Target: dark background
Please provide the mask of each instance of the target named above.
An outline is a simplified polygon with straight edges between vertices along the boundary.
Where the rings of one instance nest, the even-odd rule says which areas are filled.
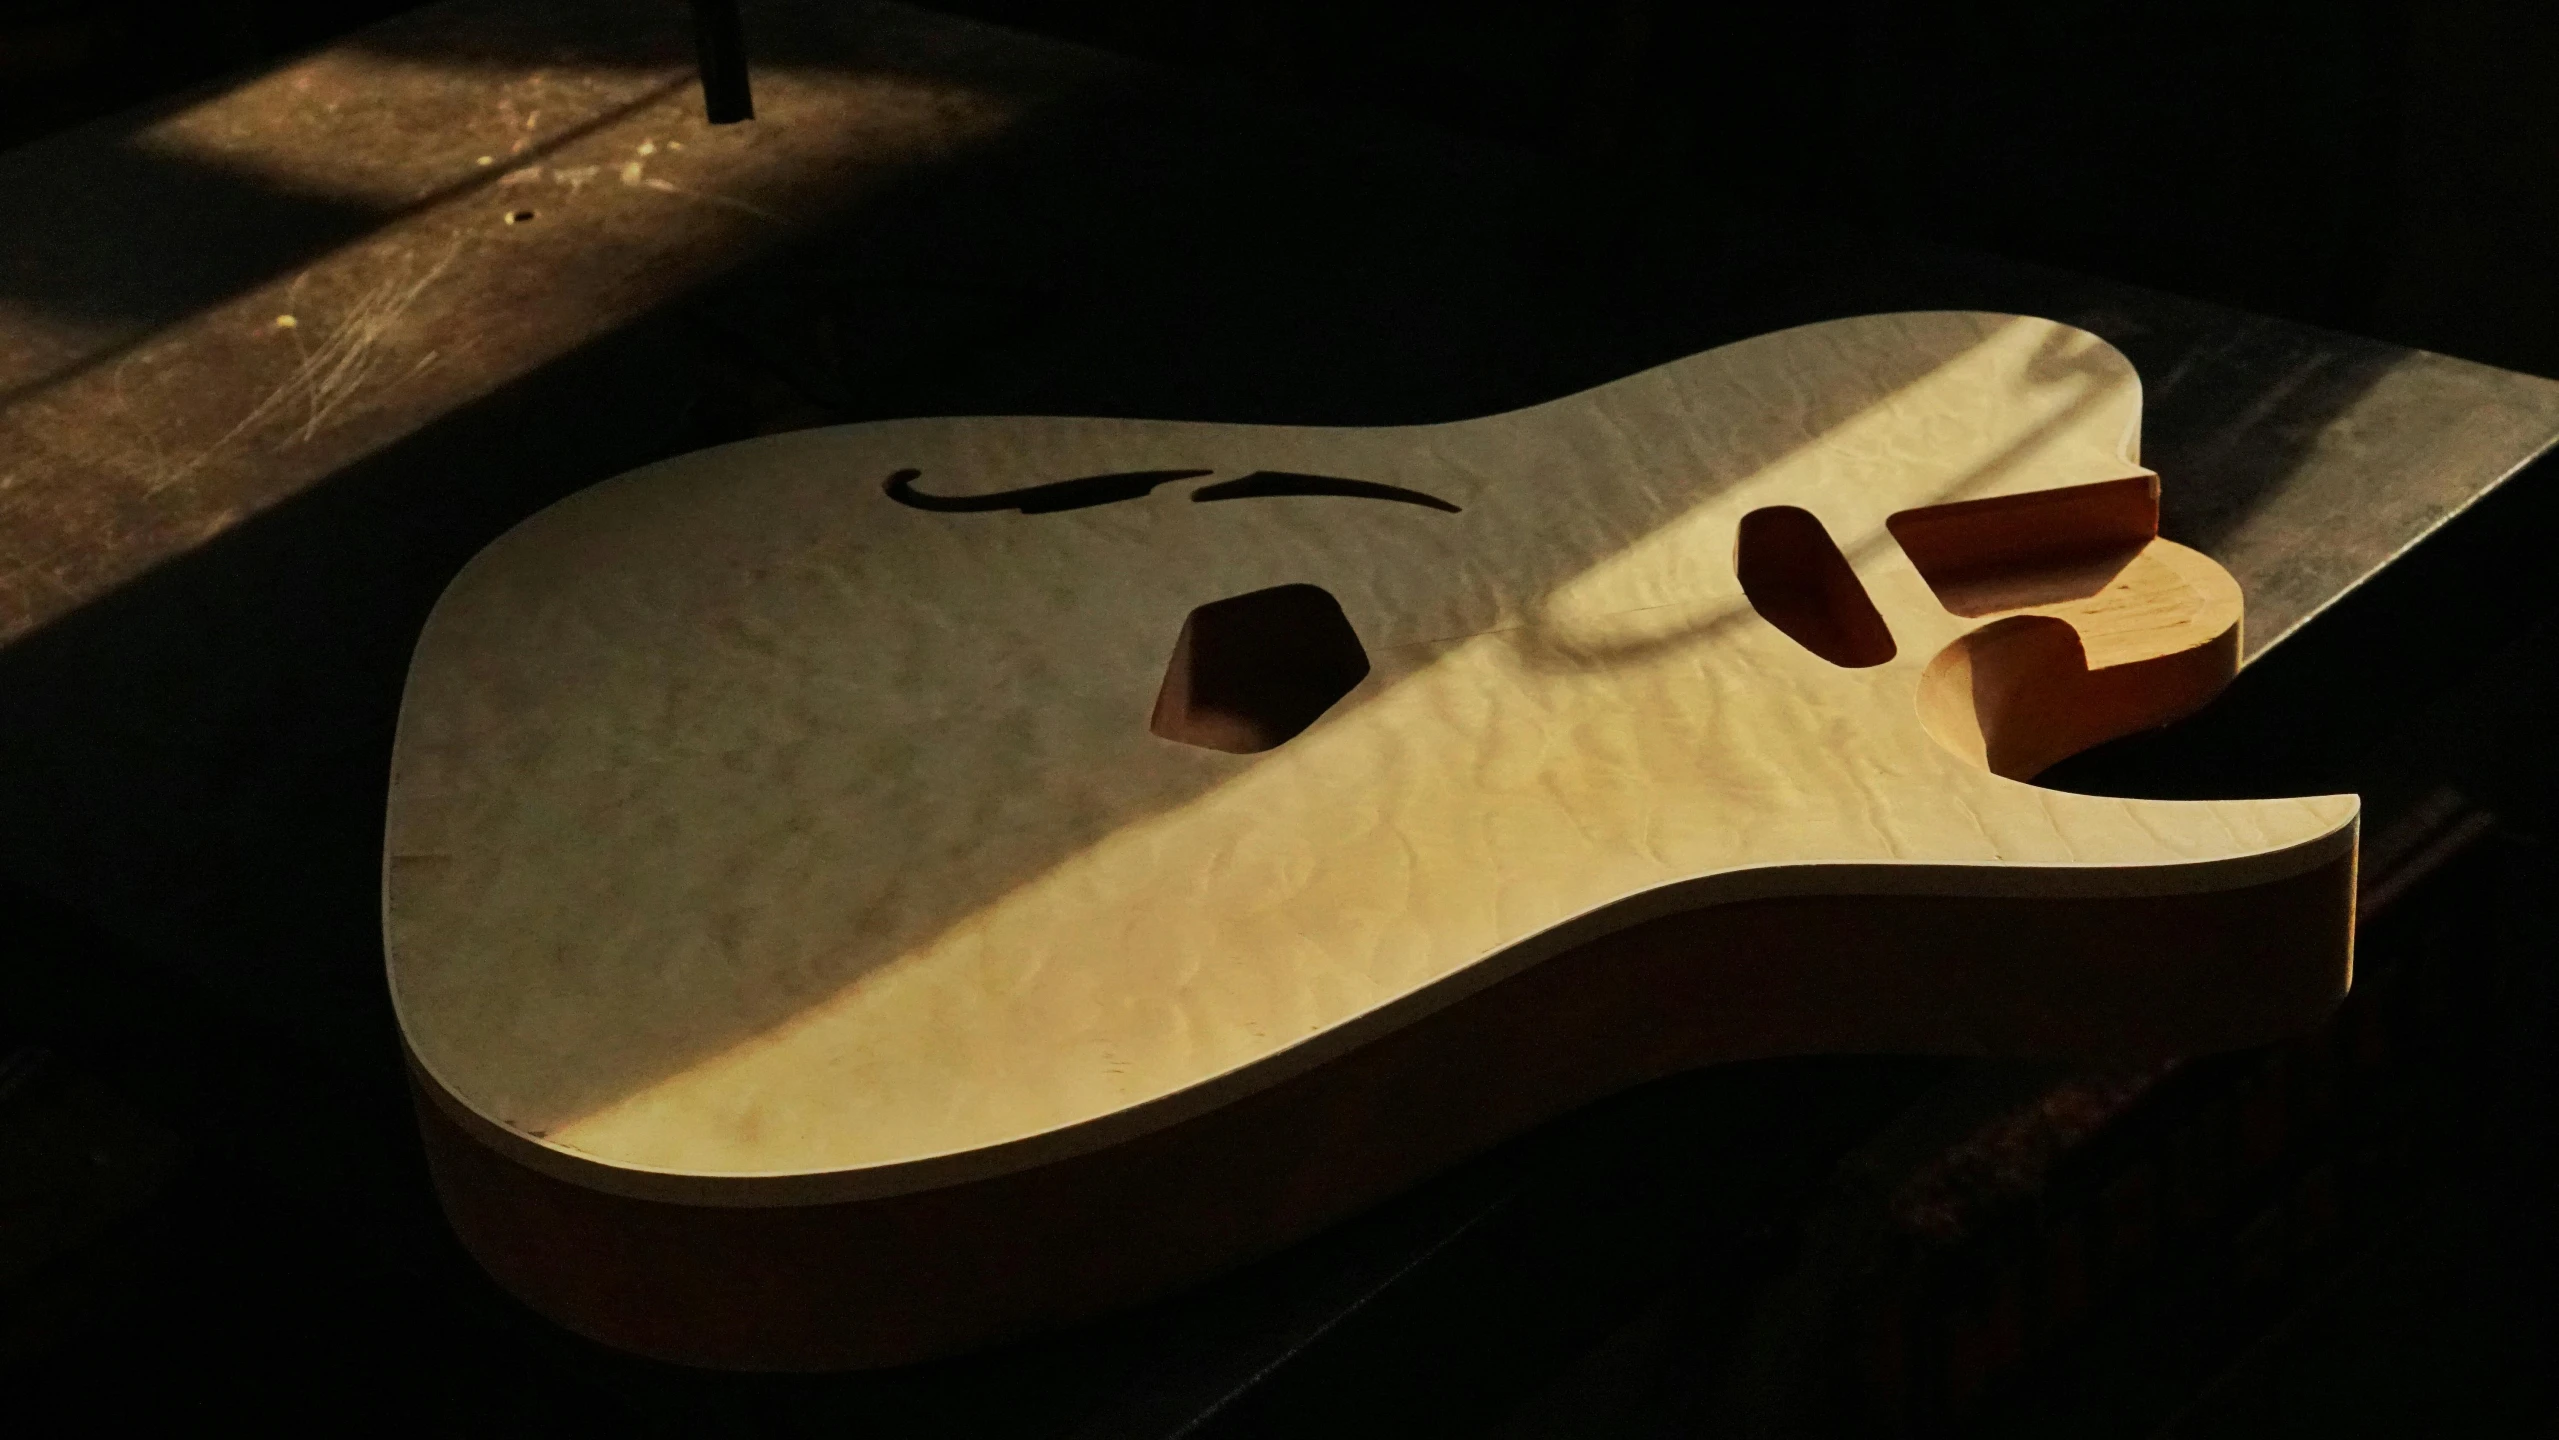
[[[1378,109],[1539,154],[1587,183],[1575,229],[1598,236],[1629,207],[1768,207],[2080,270],[2540,374],[2559,374],[2559,7],[2518,0],[1810,0],[1758,5],[1622,0],[956,0],[939,8],[1165,61],[1270,97]],[[365,0],[7,0],[0,4],[0,146],[289,54],[408,6]]]
[[[1555,269],[1666,271],[1700,216],[1785,215],[2067,268],[2519,369],[2559,376],[2558,7],[2519,3],[1806,3],[1770,5],[969,0],[941,7],[1160,61],[1244,107],[1267,101],[1274,132],[1318,110],[1351,127],[1366,115],[1527,158],[1548,172]],[[999,1433],[1017,1395],[1111,1386],[1129,1351],[1066,1350],[1019,1364],[962,1401],[963,1381],[884,1385],[850,1412],[823,1386],[697,1384],[572,1343],[476,1282],[432,1214],[394,1085],[312,1098],[313,1064],[206,1036],[193,1002],[70,913],[3,896],[9,941],[49,1040],[73,1033],[82,1069],[29,1080],[0,1063],[0,1103],[42,1080],[65,1126],[121,1165],[184,1167],[187,1178],[96,1250],[0,1300],[0,1358],[39,1357],[0,1387],[0,1423],[49,1434],[54,1406],[85,1405],[92,1423],[182,1413],[434,1433],[836,1433],[857,1412],[888,1433]],[[2531,576],[2552,503],[2526,497],[2471,521],[2363,597],[2217,708],[2230,722],[2081,772],[2090,789],[2147,765],[2211,791],[2290,757],[2305,789],[2344,773],[2369,790],[2381,749],[2437,757],[2504,819],[2490,858],[2365,940],[2373,978],[2439,951],[2468,992],[2436,999],[2414,1048],[2434,1098],[2407,1104],[2415,1196],[2354,1264],[2308,1266],[2184,1375],[2134,1357],[2113,1433],[2147,1433],[2182,1412],[2187,1433],[2520,1433],[2553,1419],[2542,1181],[2498,1178],[2512,1127],[2478,1102],[2515,1046],[2489,1032],[2551,1011],[2516,994],[2559,934],[2545,835],[2559,803],[2544,741],[2557,643]],[[1907,1093],[1906,1061],[1697,1077],[1523,1143],[1510,1172],[1599,1178],[1525,1185],[1450,1255],[1470,1282],[1555,1296],[1552,1335],[1483,1323],[1461,1365],[1467,1309],[1506,1317],[1517,1301],[1440,1284],[1423,1309],[1382,1307],[1217,1434],[1576,1433],[1577,1406],[1614,1392],[1601,1331],[1623,1318],[1576,1273],[1635,1275],[1691,1295],[1738,1294],[1789,1259],[1742,1214],[1731,1247],[1661,1260],[1644,1252],[1714,1142],[1679,1129],[1723,1092],[1736,1130],[1825,1118],[1851,1135]],[[405,7],[381,4],[0,0],[0,146],[254,68]],[[2441,700],[2418,727],[2314,737],[2248,732],[2302,713],[2286,696],[2335,696],[2424,669]],[[1657,1326],[1670,1353],[1729,1341],[1704,1307]],[[1394,1207],[1329,1245],[1358,1247],[1438,1220]],[[2038,1431],[2087,1435],[2108,1401],[2084,1400]],[[1599,1357],[1579,1391],[1549,1373],[1561,1353]],[[1797,1112],[1771,1120],[1755,1085],[1797,1094]],[[45,993],[41,976],[79,971],[79,993]],[[1477,1400],[1464,1425],[1441,1407],[1456,1392]],[[2498,610],[2448,646],[2446,623]],[[2211,1293],[2153,1331],[2222,1306]],[[22,1017],[0,1004],[0,1040],[15,1041]],[[1443,1186],[1435,1205],[1500,1178]]]

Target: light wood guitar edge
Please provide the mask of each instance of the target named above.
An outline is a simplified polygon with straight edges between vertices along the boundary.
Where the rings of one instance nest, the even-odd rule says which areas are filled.
[[[1908,949],[1911,990],[1869,1010],[1870,1031],[1840,1048],[1891,1049],[1895,1013],[1951,996],[1976,1008],[1984,1055],[2009,1053],[2001,1034],[2044,1036],[2081,1058],[2097,1058],[2086,1037],[2143,1037],[2122,1059],[2243,1046],[2302,1032],[2325,1018],[2349,985],[2356,859],[2352,821],[2318,842],[2247,860],[2254,884],[2138,898],[1873,895],[1854,905],[1826,895],[1778,895],[1640,921],[1406,1021],[1334,1060],[1263,1080],[1264,1087],[1092,1152],[930,1189],[827,1204],[727,1206],[637,1198],[525,1163],[415,1071],[424,1139],[439,1196],[463,1243],[508,1291],[565,1326],[604,1343],[676,1363],[766,1372],[864,1369],[912,1363],[1075,1323],[1168,1293],[1282,1247],[1578,1105],[1699,1064],[1832,1047],[1784,1043],[1792,999],[1852,977],[1871,984],[1878,950]],[[1711,918],[1721,952],[1701,956],[1698,920]],[[2166,932],[2193,940],[2164,960],[2154,938]],[[1918,1023],[1944,1028],[1944,1009]]]
[[[606,1194],[673,1204],[730,1208],[821,1206],[904,1195],[998,1177],[1107,1149],[1189,1120],[1320,1067],[1535,967],[1599,945],[1623,931],[1684,915],[1701,920],[1725,908],[1757,901],[1817,899],[1834,908],[1883,899],[2107,901],[2243,895],[2337,864],[2353,867],[2359,831],[2359,802],[2354,796],[2326,796],[2295,802],[2335,811],[2335,824],[2307,841],[2261,852],[2172,865],[1791,865],[1746,868],[1662,886],[1592,911],[1452,973],[1438,982],[1251,1063],[1145,1103],[1002,1144],[846,1170],[803,1173],[699,1174],[613,1164],[522,1133],[477,1112],[402,1041],[421,1093],[462,1132],[534,1171]],[[1854,1044],[1786,1043],[1784,1025],[1773,1025],[1768,1046],[1739,1045],[1694,1059],[1693,1065],[1858,1048]],[[2042,1052],[1928,1044],[1894,1047],[1902,1053],[2035,1055]]]

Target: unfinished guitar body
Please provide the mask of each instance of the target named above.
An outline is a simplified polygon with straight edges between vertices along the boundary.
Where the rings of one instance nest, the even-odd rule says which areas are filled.
[[[2052,760],[2203,704],[2236,669],[2241,597],[2213,562],[2156,536],[2157,480],[2138,465],[2139,382],[2095,337],[2040,319],[1933,312],[1836,321],[1729,345],[1550,405],[1452,425],[1336,431],[1085,419],[932,419],[802,431],[678,458],[592,488],[528,520],[476,558],[439,602],[415,654],[394,763],[384,877],[389,972],[444,1204],[473,1253],[525,1301],[589,1335],[663,1358],[752,1369],[887,1365],[950,1352],[1131,1304],[1280,1246],[1546,1118],[1633,1083],[1720,1060],[1829,1051],[2147,1057],[2253,1044],[2315,1024],[2348,984],[2357,805],[2351,797],[2179,803],[2073,796],[2026,783]]]

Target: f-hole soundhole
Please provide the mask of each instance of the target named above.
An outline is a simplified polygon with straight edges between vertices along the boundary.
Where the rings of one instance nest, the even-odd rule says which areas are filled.
[[[1309,584],[1290,584],[1243,594],[1197,607],[1183,624],[1154,707],[1149,729],[1165,739],[1231,753],[1253,753],[1274,748],[1302,732],[1365,678],[1371,665],[1341,606],[1325,589]]]
[[[1819,657],[1841,667],[1862,668],[1889,662],[1897,652],[1891,633],[1851,566],[1816,517],[1799,507],[1773,506],[1752,511],[1741,519],[1735,563],[1744,593],[1761,617]]]

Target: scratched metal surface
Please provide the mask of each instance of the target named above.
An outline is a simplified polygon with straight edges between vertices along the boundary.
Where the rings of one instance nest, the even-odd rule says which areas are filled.
[[[322,1157],[361,1145],[333,1088],[395,1090],[374,896],[385,761],[408,648],[436,591],[480,544],[557,495],[672,452],[777,426],[914,413],[1071,413],[1335,425],[1456,419],[1552,397],[1762,329],[1869,310],[1947,307],[2039,312],[2106,335],[2149,384],[2146,461],[2172,478],[2167,532],[2219,558],[2249,591],[2253,651],[2294,633],[2559,436],[2559,384],[2050,271],[1724,218],[1650,219],[1590,241],[1583,199],[1519,157],[1350,117],[1271,107],[1089,53],[887,6],[748,5],[760,120],[714,133],[698,121],[679,6],[479,2],[433,6],[282,67],[0,156],[0,651],[0,877],[66,902],[203,1001],[204,1023],[309,1049],[294,1144]],[[1098,1331],[926,1373],[792,1388],[664,1374],[544,1339],[508,1338],[640,1412],[756,1414],[776,1433],[856,1419],[952,1433],[1241,1434],[1275,1374],[1321,1389],[1324,1352],[1394,1348],[1394,1304],[1478,1252],[1644,1270],[1688,1205],[1739,1235],[1927,1086],[1927,1074],[1887,1066],[1734,1071],[1648,1094],[1201,1294]],[[1678,1274],[1748,1281],[1750,1255],[1699,1240]],[[1600,1224],[1550,1180],[1570,1170],[1629,1197]],[[415,1202],[312,1181],[340,1210]],[[1748,1182],[1700,1176],[1695,1155],[1717,1146]]]

